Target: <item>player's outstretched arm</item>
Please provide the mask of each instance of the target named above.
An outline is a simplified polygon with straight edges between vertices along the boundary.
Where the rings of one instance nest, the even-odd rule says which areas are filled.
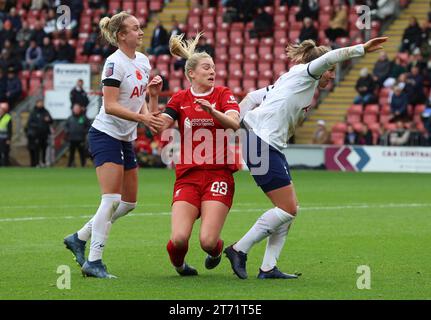
[[[333,50],[310,62],[309,67],[309,71],[312,75],[316,77],[320,77],[323,73],[330,69],[336,64],[356,57],[360,57],[368,53],[374,52],[384,48],[383,47],[382,44],[387,41],[388,37],[379,37],[370,40],[364,44],[361,44],[344,48]]]

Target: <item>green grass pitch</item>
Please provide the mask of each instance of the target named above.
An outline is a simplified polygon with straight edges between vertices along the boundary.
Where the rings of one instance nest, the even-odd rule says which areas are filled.
[[[249,280],[240,280],[233,275],[228,261],[225,257],[215,270],[205,270],[204,265],[205,254],[200,248],[198,242],[199,220],[195,225],[186,261],[198,269],[200,276],[191,278],[180,278],[171,267],[165,247],[170,233],[170,205],[174,171],[141,169],[138,206],[133,213],[114,224],[104,254],[108,270],[120,278],[108,280],[83,278],[69,251],[62,244],[63,237],[77,230],[94,214],[99,202],[99,192],[94,169],[0,169],[0,299],[255,299],[431,299],[431,174],[375,174],[293,170],[292,174],[302,209],[290,232],[277,266],[285,272],[299,272],[303,275],[297,280],[256,280],[266,242],[260,243],[253,248],[248,257]],[[222,233],[226,245],[238,240],[265,210],[272,206],[247,172],[239,172],[235,174],[236,192],[234,203]],[[57,289],[57,268],[63,264],[71,267],[71,289]],[[357,289],[357,268],[362,265],[369,266],[371,273],[371,289]]]

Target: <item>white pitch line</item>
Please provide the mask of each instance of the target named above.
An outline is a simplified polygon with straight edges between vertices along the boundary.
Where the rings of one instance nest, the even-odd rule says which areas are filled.
[[[336,210],[357,209],[389,208],[412,208],[431,207],[431,203],[413,203],[403,204],[390,203],[386,204],[359,204],[339,206],[325,206],[305,207],[301,207],[301,211],[332,211]],[[92,217],[92,215],[81,215],[79,216],[63,216],[41,217],[32,217],[10,218],[6,218],[0,219],[0,222],[9,222],[32,221],[47,220],[64,219],[68,220],[73,219],[88,219]],[[125,217],[158,216],[164,216],[172,214],[169,210],[165,212],[159,212],[133,213]],[[231,209],[230,212],[246,213],[253,212],[262,212],[268,209],[269,207],[265,208],[241,209]]]

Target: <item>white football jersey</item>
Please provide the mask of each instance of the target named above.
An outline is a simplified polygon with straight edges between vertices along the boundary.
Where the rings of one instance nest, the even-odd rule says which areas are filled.
[[[266,93],[261,104],[257,107],[247,112],[244,116],[244,120],[246,127],[253,129],[254,133],[267,143],[280,151],[287,147],[288,141],[293,135],[297,126],[303,122],[307,113],[311,109],[311,105],[315,90],[323,73],[331,68],[337,63],[354,57],[358,57],[364,55],[364,49],[363,44],[351,47],[334,50],[327,53],[307,64],[299,64],[292,67],[288,72],[284,74],[274,83],[273,88]],[[262,97],[263,93],[262,88],[256,95]]]
[[[135,59],[131,59],[119,49],[107,58],[105,63],[102,75],[102,83],[105,85],[119,87],[119,98],[118,102],[121,106],[134,112],[139,113],[144,103],[146,94],[146,88],[149,79],[151,67],[148,58],[140,52],[136,52]],[[101,108],[92,125],[94,128],[122,141],[134,141],[137,137],[137,122],[126,120],[106,113],[103,102]]]
[[[256,108],[261,104],[269,90],[273,89],[273,85],[271,85],[248,93],[244,99],[243,99],[239,105],[240,107],[240,120],[243,120],[244,116],[250,111]]]

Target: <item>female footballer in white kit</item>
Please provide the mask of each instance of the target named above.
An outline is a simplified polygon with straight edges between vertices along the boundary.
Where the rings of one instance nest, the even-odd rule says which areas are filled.
[[[276,81],[273,86],[260,89],[246,96],[240,104],[242,120],[242,126],[246,131],[247,138],[244,145],[247,149],[243,152],[247,164],[253,177],[258,185],[272,202],[274,207],[263,214],[252,227],[239,241],[228,247],[224,251],[231,264],[233,270],[240,279],[247,279],[246,265],[247,255],[253,245],[268,237],[267,245],[262,264],[257,278],[262,279],[276,278],[283,279],[297,278],[297,276],[284,273],[277,268],[276,263],[285,241],[289,229],[299,209],[298,202],[290,175],[286,158],[282,152],[287,146],[288,141],[292,137],[297,126],[302,123],[309,109],[317,86],[325,87],[334,76],[335,65],[340,62],[379,50],[388,38],[383,37],[373,39],[363,44],[331,51],[326,47],[317,47],[313,40],[307,40],[298,45],[293,45],[286,47],[289,58],[298,63]],[[261,158],[259,163],[253,160]]]
[[[89,131],[89,147],[93,160],[102,194],[100,205],[94,217],[78,231],[64,239],[64,244],[74,255],[81,268],[83,275],[101,278],[111,278],[115,277],[107,272],[106,266],[102,262],[102,255],[111,226],[119,218],[136,208],[138,179],[138,167],[132,143],[137,137],[137,125],[140,121],[151,128],[155,125],[160,125],[161,120],[155,116],[158,112],[158,96],[162,83],[161,77],[156,77],[149,83],[149,78],[151,67],[148,59],[144,54],[135,51],[144,36],[139,23],[135,17],[125,12],[120,12],[111,18],[105,17],[99,23],[102,35],[105,39],[119,48],[105,61],[102,77],[103,89],[103,104]],[[85,260],[85,244],[91,238],[88,260]],[[146,92],[149,92],[149,108],[145,102]]]

